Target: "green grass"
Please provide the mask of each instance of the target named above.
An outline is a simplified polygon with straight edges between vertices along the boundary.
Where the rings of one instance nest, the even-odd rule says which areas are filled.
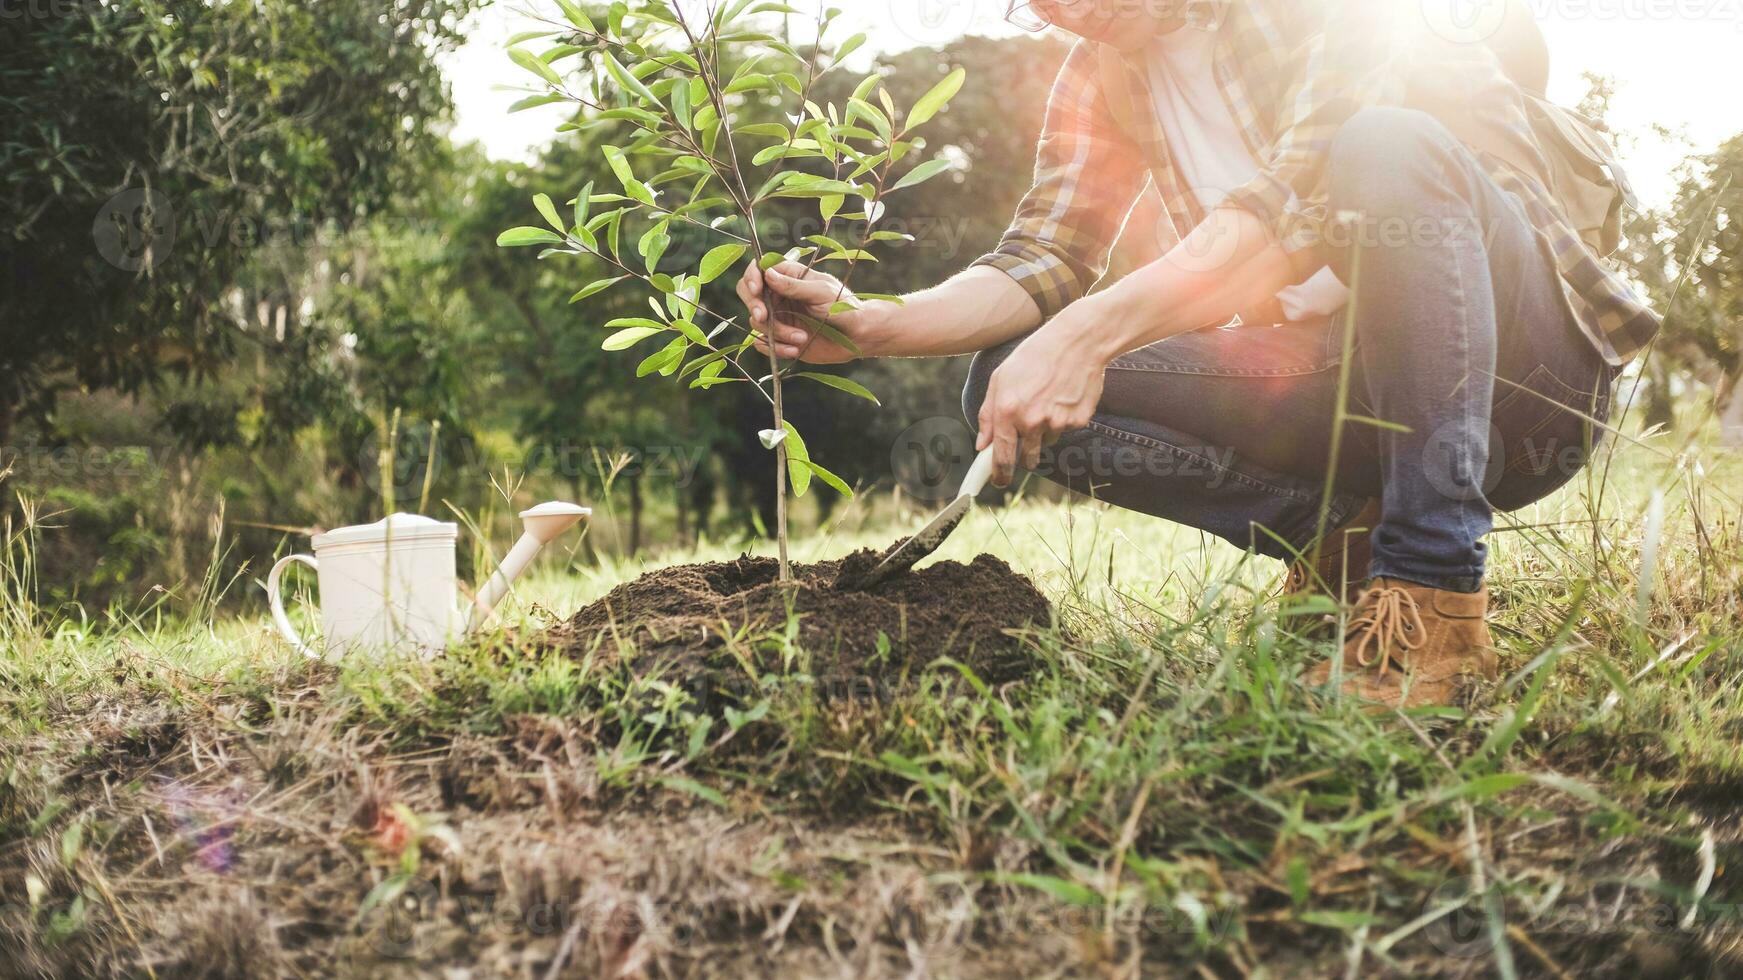
[[[1301,686],[1296,677],[1329,650],[1315,609],[1277,609],[1278,567],[1181,528],[1089,503],[1030,500],[978,512],[950,539],[942,558],[997,554],[1031,577],[1059,609],[1059,627],[1032,635],[1040,672],[997,690],[945,660],[876,701],[823,702],[788,664],[785,633],[749,639],[765,660],[747,704],[716,716],[661,679],[496,641],[436,661],[310,666],[286,651],[263,619],[216,613],[57,622],[29,606],[28,534],[11,533],[0,673],[0,958],[21,974],[221,975],[237,962],[256,975],[419,975],[448,965],[593,974],[630,967],[675,974],[1155,974],[1616,976],[1735,972],[1743,939],[1729,868],[1738,862],[1743,594],[1742,460],[1650,438],[1613,454],[1551,500],[1503,519],[1491,541],[1493,620],[1505,678],[1467,709],[1382,714]],[[580,568],[544,567],[507,615],[523,632],[649,567],[737,554],[725,544]],[[794,542],[801,562],[887,542],[902,528],[852,508],[829,529]],[[527,909],[582,908],[601,913],[530,928]],[[1655,546],[1646,545],[1657,493],[1664,518]]]

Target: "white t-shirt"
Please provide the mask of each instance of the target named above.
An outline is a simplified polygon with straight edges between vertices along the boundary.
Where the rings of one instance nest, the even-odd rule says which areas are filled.
[[[1217,83],[1214,70],[1215,32],[1184,26],[1158,38],[1147,55],[1151,95],[1175,165],[1181,177],[1207,212],[1213,209],[1231,193],[1260,174],[1259,165],[1247,147]],[[1287,319],[1300,320],[1335,313],[1347,306],[1349,291],[1328,266],[1302,283],[1282,289],[1277,295]]]

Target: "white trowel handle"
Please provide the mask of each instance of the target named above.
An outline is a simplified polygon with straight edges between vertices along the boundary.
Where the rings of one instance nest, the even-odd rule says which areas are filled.
[[[989,445],[986,449],[980,451],[973,462],[960,487],[957,498],[977,496],[986,486],[992,473],[994,447]]]

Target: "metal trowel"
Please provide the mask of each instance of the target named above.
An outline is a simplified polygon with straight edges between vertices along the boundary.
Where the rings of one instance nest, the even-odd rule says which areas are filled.
[[[838,589],[857,591],[873,586],[909,569],[920,560],[933,553],[962,521],[970,509],[976,497],[985,487],[991,476],[993,463],[993,447],[989,446],[978,454],[968,471],[953,501],[916,534],[889,550],[871,570],[863,575],[836,584]]]

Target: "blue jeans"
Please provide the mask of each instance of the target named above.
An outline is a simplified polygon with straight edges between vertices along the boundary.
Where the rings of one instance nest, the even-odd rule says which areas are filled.
[[[1493,511],[1523,507],[1562,486],[1584,465],[1601,431],[1585,418],[1607,419],[1613,373],[1578,327],[1562,294],[1558,271],[1520,207],[1441,124],[1420,111],[1363,109],[1340,130],[1329,152],[1329,211],[1362,216],[1330,242],[1333,269],[1352,290],[1353,350],[1346,352],[1344,315],[1318,321],[1204,330],[1178,335],[1122,356],[1109,365],[1100,409],[1087,428],[1068,433],[1042,457],[1041,475],[1114,504],[1196,527],[1262,554],[1288,560],[1310,548],[1323,515],[1327,529],[1352,518],[1372,496],[1381,498],[1383,516],[1373,534],[1372,574],[1467,593],[1481,588]],[[1016,345],[1015,341],[976,355],[963,397],[972,425],[992,372]],[[1336,463],[1330,458],[1341,368],[1351,358],[1346,414],[1382,421],[1346,420]],[[1324,497],[1327,470],[1335,465],[1332,496]]]

